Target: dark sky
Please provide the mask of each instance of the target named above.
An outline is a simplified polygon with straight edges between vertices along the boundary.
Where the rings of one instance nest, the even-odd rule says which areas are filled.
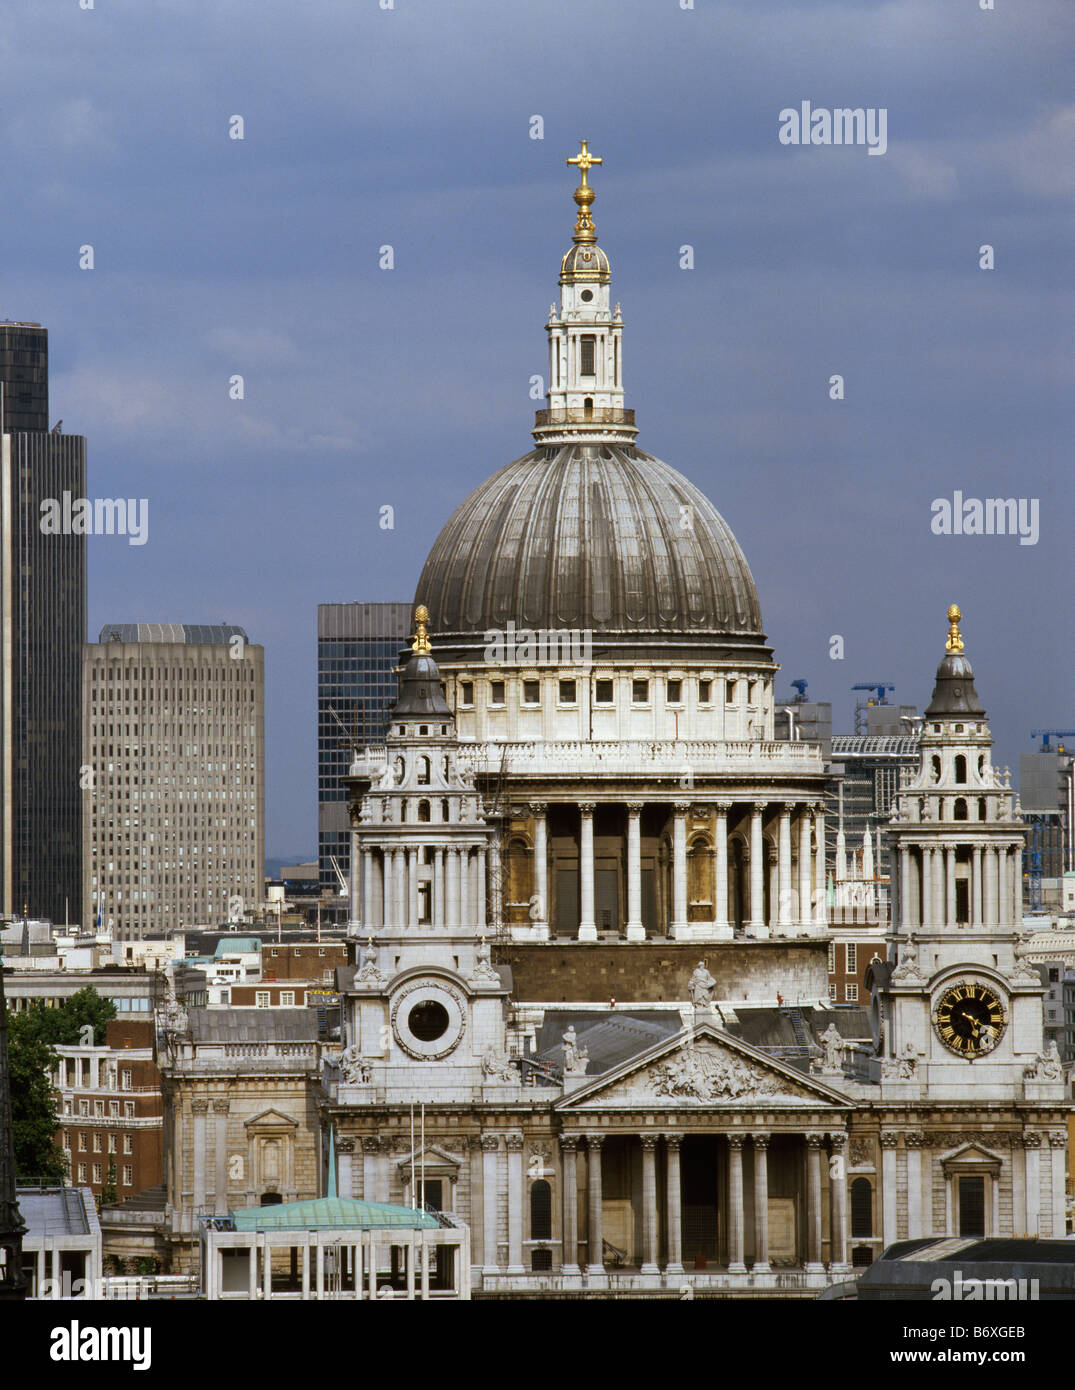
[[[470,488],[531,446],[530,375],[545,372],[544,323],[575,212],[565,160],[583,136],[597,155],[595,219],[624,311],[626,402],[637,410],[640,445],[687,474],[714,500],[748,555],[779,662],[778,696],[799,676],[849,730],[856,680],[894,681],[898,700],[923,706],[943,647],[946,605],[961,603],[967,644],[1003,763],[1017,764],[1033,726],[1074,727],[1071,592],[1075,39],[1070,0],[979,7],[978,0],[741,0],[572,0],[399,0],[387,11],[375,0],[93,0],[6,0],[1,40],[4,217],[0,218],[0,314],[50,327],[53,419],[88,438],[91,495],[149,498],[149,544],[90,540],[90,636],[106,621],[238,622],[266,647],[269,853],[312,853],[316,845],[316,604],[325,601],[408,599],[439,527]],[[778,112],[800,104],[887,109],[888,150],[780,145]],[[1040,499],[1040,540],[931,534],[931,503],[963,494]],[[995,246],[996,270],[977,268],[981,244]],[[245,401],[227,399],[231,374],[245,377]],[[831,374],[845,376],[846,400],[829,400]],[[96,269],[77,268],[81,245],[94,246]],[[844,636],[845,660],[829,660],[830,635]],[[395,247],[395,270],[377,267],[383,243]],[[383,504],[395,506],[395,531],[377,526]],[[695,269],[679,269],[681,245],[694,246]],[[227,138],[234,114],[244,117],[245,140]],[[530,139],[530,116],[544,117],[544,140]]]

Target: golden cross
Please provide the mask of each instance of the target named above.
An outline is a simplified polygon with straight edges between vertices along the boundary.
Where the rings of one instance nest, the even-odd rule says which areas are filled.
[[[588,142],[584,140],[580,142],[580,152],[578,156],[567,158],[566,163],[573,165],[577,165],[580,170],[581,186],[588,186],[588,169],[595,164],[602,164],[604,159],[591,155],[588,151]]]

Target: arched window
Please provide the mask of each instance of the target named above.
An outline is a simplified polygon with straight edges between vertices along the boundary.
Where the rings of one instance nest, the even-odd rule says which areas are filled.
[[[850,1222],[852,1239],[872,1238],[872,1185],[866,1177],[858,1177],[852,1181],[850,1189]]]
[[[441,803],[442,813],[442,819],[444,823],[449,823],[450,819],[450,804],[448,799],[442,799]]]
[[[960,785],[964,785],[967,780],[967,761],[965,755],[960,754],[955,757],[955,782]]]
[[[985,797],[978,798],[978,817],[979,821],[985,821],[987,818],[987,805]]]
[[[547,1248],[539,1248],[532,1251],[532,1272],[547,1272],[552,1270],[552,1252]]]
[[[540,1179],[532,1183],[530,1197],[531,1221],[531,1240],[547,1240],[552,1238],[552,1198],[551,1187],[548,1181]]]
[[[428,757],[423,755],[418,758],[417,765],[417,785],[429,785],[431,780],[430,761]]]
[[[705,836],[697,836],[691,844],[688,854],[688,916],[690,920],[712,921],[714,913],[714,865],[713,850]]]
[[[593,419],[593,399],[587,396],[584,400],[584,419],[588,421]]]
[[[937,755],[933,755],[931,759],[932,775],[932,782],[935,784],[939,782],[941,777],[941,758]]]
[[[422,823],[427,823],[431,821],[431,806],[429,801],[424,799],[419,801],[418,806],[418,821]]]
[[[968,807],[966,799],[962,798],[957,798],[954,804],[953,819],[959,821],[966,821],[968,818]]]
[[[509,841],[507,858],[508,878],[505,911],[508,921],[524,923],[530,920],[529,912],[533,887],[533,868],[531,851],[525,840],[517,837]]]

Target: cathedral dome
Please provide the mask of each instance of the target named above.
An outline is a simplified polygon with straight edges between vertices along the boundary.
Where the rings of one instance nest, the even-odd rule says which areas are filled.
[[[630,445],[573,442],[558,448],[541,447],[506,466],[474,490],[449,519],[430,552],[416,590],[416,601],[429,605],[439,653],[454,635],[515,627],[593,630],[596,643],[665,634],[692,636],[710,646],[724,639],[756,645],[764,640],[758,595],[747,561],[727,524],[700,490],[670,466]]]

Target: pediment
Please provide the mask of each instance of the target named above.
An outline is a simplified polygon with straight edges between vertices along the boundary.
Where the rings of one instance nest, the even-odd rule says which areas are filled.
[[[556,1104],[556,1109],[568,1111],[628,1107],[695,1110],[702,1108],[809,1106],[848,1106],[850,1098],[705,1022],[660,1043],[578,1088]]]
[[[462,1162],[461,1158],[438,1146],[430,1144],[423,1150],[418,1148],[401,1156],[397,1161],[397,1167],[402,1171],[420,1167],[424,1161],[426,1168],[438,1168],[449,1167],[458,1170]]]
[[[275,1129],[286,1128],[294,1130],[298,1128],[298,1121],[273,1109],[268,1109],[245,1121],[243,1126],[247,1129]]]
[[[968,1142],[939,1156],[941,1164],[945,1168],[955,1165],[985,1169],[993,1169],[1002,1163],[1001,1155],[990,1150],[975,1142]]]

